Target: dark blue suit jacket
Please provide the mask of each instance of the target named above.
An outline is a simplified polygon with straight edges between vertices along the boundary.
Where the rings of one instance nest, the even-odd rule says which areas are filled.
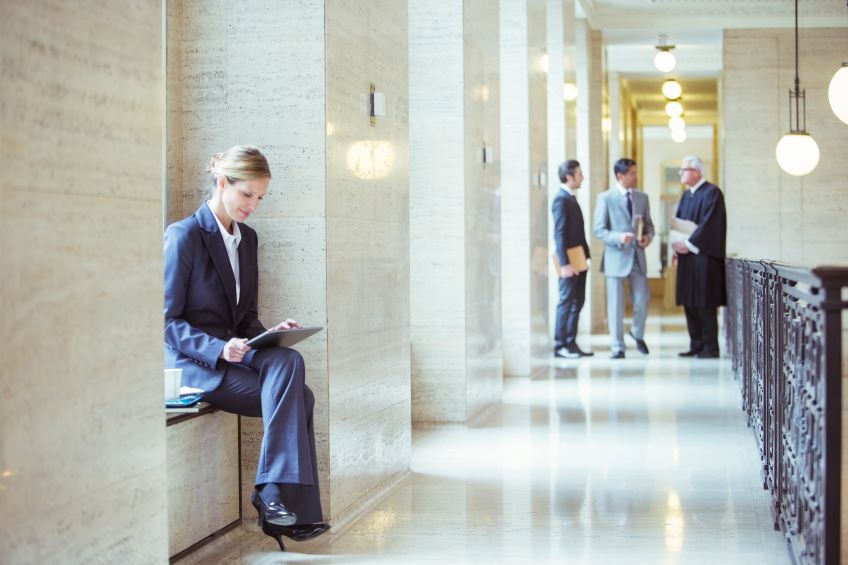
[[[558,260],[561,266],[569,264],[566,252],[568,248],[582,245],[587,260],[590,256],[589,247],[585,237],[584,221],[581,209],[575,197],[561,187],[552,203],[552,213],[554,221],[554,229],[553,234]]]
[[[251,338],[265,331],[257,316],[258,281],[257,240],[256,232],[244,224],[239,224],[242,238],[238,248],[240,279],[240,301],[236,303],[235,278],[219,228],[211,211],[204,202],[193,215],[169,226],[164,235],[164,260],[165,368],[182,368],[182,385],[210,391],[219,387],[229,365],[220,355],[226,342],[233,337]],[[242,363],[248,364],[254,353],[250,351]]]

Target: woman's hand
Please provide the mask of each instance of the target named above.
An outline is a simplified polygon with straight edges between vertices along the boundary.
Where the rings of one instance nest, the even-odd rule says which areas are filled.
[[[245,338],[233,338],[226,343],[220,356],[220,357],[229,362],[234,363],[239,363],[243,360],[246,353],[251,350],[250,346],[246,345],[247,339]]]
[[[290,319],[286,319],[285,321],[281,322],[272,328],[270,330],[279,330],[288,329],[301,328],[302,326],[296,320]]]

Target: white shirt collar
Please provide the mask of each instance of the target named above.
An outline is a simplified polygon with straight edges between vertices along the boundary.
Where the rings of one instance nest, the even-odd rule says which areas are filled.
[[[565,191],[572,196],[574,196],[574,192],[564,183],[561,183],[560,186],[561,189]]]
[[[694,194],[697,189],[703,185],[706,181],[706,180],[703,176],[700,181],[693,186],[689,188],[690,193]]]
[[[623,187],[618,183],[616,183],[616,187],[620,193],[621,194],[626,197],[628,193],[632,193],[633,189],[627,189]]]
[[[233,232],[231,235],[217,216],[211,206],[210,201],[205,201],[215,219],[225,243],[229,247],[231,241],[234,240],[236,247],[240,244],[241,236],[240,230],[237,222],[233,221]]]

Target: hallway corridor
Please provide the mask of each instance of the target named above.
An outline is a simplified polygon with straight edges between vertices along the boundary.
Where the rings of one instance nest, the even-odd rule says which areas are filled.
[[[415,432],[412,474],[354,523],[306,544],[287,543],[289,552],[279,553],[273,540],[256,532],[237,537],[216,555],[182,562],[239,563],[528,564],[777,564],[790,563],[781,535],[771,529],[768,494],[760,488],[757,450],[740,408],[739,391],[727,360],[680,360],[676,354],[688,346],[683,318],[650,316],[647,341],[652,353],[645,358],[631,349],[624,361],[609,361],[607,336],[594,336],[591,344],[597,355],[590,361],[557,360],[544,375],[531,379],[506,379],[502,404],[474,427]]]

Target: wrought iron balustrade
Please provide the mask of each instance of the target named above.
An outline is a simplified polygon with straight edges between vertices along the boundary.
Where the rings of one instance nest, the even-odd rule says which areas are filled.
[[[848,268],[826,267],[804,269],[774,262],[728,259],[726,267],[729,300],[725,315],[725,337],[735,376],[741,388],[743,407],[759,448],[763,485],[771,494],[775,527],[785,533],[793,559],[799,564],[840,564],[842,379],[842,311],[848,307],[842,291],[848,286]]]

